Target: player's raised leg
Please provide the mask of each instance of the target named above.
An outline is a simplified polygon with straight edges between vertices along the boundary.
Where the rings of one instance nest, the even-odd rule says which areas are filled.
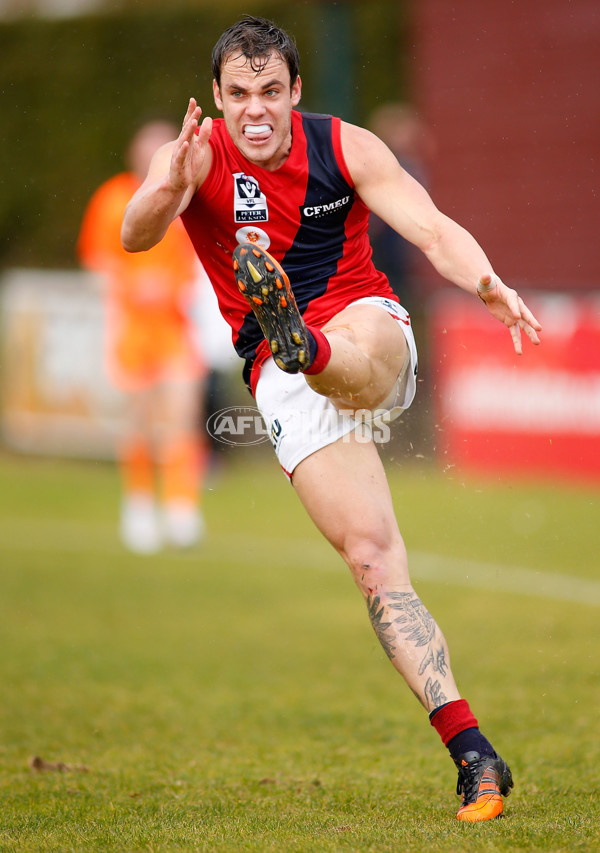
[[[269,253],[253,243],[243,243],[235,249],[233,263],[237,284],[256,316],[278,367],[288,373],[302,372],[313,390],[329,398],[337,405],[346,409],[375,409],[383,402],[393,389],[400,373],[406,364],[407,343],[397,321],[388,313],[372,305],[350,305],[339,313],[321,329],[305,324],[299,311],[287,276],[283,268]]]
[[[313,374],[305,374],[307,382],[314,391],[328,397],[340,408],[375,410],[384,402],[394,387],[400,374],[408,365],[408,348],[405,337],[396,319],[388,312],[372,305],[362,303],[348,306],[320,329],[326,337],[331,351],[330,359],[323,369]]]

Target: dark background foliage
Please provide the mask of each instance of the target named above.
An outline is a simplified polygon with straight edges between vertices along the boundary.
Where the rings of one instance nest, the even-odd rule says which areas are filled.
[[[85,203],[99,183],[123,167],[123,151],[134,128],[142,119],[159,116],[181,121],[190,95],[195,95],[208,114],[216,115],[211,89],[210,52],[221,31],[240,16],[228,3],[214,9],[180,10],[164,7],[119,15],[86,17],[55,21],[25,20],[0,25],[0,266],[75,266],[74,245]],[[270,17],[294,35],[301,53],[304,109],[335,112],[348,120],[365,123],[372,108],[383,101],[405,96],[407,82],[401,47],[406,30],[404,4],[387,0],[366,3],[253,3],[252,13]]]

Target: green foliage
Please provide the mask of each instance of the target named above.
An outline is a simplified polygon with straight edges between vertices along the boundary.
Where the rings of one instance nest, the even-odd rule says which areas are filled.
[[[105,16],[53,21],[21,21],[0,26],[0,110],[1,116],[0,266],[74,266],[74,247],[85,204],[99,183],[123,168],[122,156],[130,135],[141,120],[157,116],[182,120],[189,96],[195,95],[208,114],[216,114],[212,98],[210,52],[220,33],[248,9],[246,5],[229,3],[172,10],[169,4],[115,17]],[[379,101],[401,97],[405,87],[398,57],[404,31],[403,5],[390,0],[376,0],[368,5],[368,15],[361,4],[342,4],[349,40],[348,92],[356,95],[355,117],[364,123],[371,108]],[[306,108],[314,101],[324,111],[339,111],[339,91],[319,75],[325,56],[335,59],[340,40],[339,34],[328,30],[327,3],[289,4],[264,0],[253,5],[252,14],[267,15],[295,35],[301,54]]]
[[[195,552],[138,558],[121,550],[116,533],[118,479],[112,466],[0,457],[0,625],[2,701],[0,705],[0,850],[187,851],[331,853],[339,851],[596,851],[600,846],[596,710],[600,702],[597,662],[598,599],[571,604],[544,595],[545,576],[597,579],[595,541],[599,491],[577,491],[546,484],[468,483],[446,477],[427,465],[389,464],[392,490],[415,570],[415,583],[449,638],[454,671],[484,729],[511,764],[517,782],[501,822],[466,827],[455,821],[455,772],[427,718],[380,648],[361,599],[340,559],[318,536],[272,457],[240,447],[206,493],[207,541]],[[448,558],[498,565],[494,586],[482,587],[459,572],[434,578],[421,573],[425,551],[442,567]],[[539,595],[507,589],[501,572],[517,565],[540,571]],[[33,755],[64,769],[35,772],[27,766]]]

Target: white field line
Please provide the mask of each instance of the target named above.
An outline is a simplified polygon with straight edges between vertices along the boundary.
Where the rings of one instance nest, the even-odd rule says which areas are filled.
[[[510,593],[596,606],[600,606],[600,581],[563,574],[539,571],[514,565],[490,563],[484,561],[468,560],[419,552],[414,552],[408,556],[413,580],[418,580],[448,583],[466,587],[480,588],[495,592]]]
[[[495,592],[532,596],[543,599],[559,600],[596,607],[600,606],[600,581],[560,573],[539,571],[515,565],[473,560],[424,552],[409,552],[409,565],[413,581],[435,582]],[[0,518],[0,553],[31,551],[42,552],[125,554],[117,538],[116,524],[64,521],[37,521]],[[194,561],[215,560],[221,551],[230,559],[247,560],[267,550],[276,552],[278,564],[285,568],[301,566],[321,570],[344,570],[344,564],[325,541],[297,539],[251,537],[227,538],[226,543],[220,538],[211,539],[210,530],[205,545],[189,552],[165,551],[151,559],[155,561],[179,560]]]

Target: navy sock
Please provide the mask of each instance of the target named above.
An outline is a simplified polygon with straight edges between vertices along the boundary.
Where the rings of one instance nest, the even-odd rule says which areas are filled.
[[[457,760],[458,757],[469,751],[476,751],[482,756],[490,756],[498,757],[491,744],[478,728],[468,728],[456,735],[448,742],[447,747],[453,760]]]
[[[316,358],[318,346],[317,341],[311,329],[307,327],[307,334],[309,345],[309,360],[311,366]]]

